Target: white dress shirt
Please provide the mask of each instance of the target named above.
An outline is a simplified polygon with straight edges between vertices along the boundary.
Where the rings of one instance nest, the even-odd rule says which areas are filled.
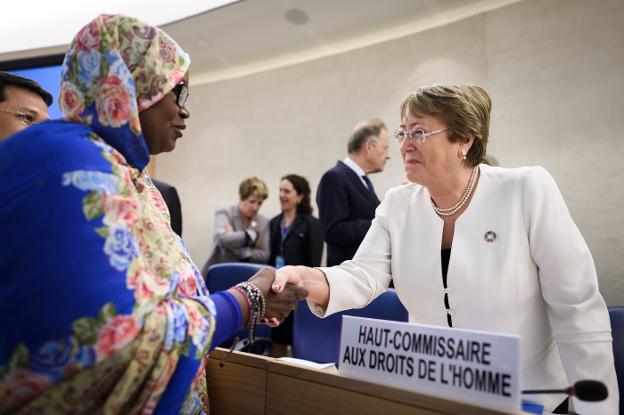
[[[349,157],[346,157],[343,162],[352,170],[357,174],[362,184],[364,185],[365,189],[370,190],[367,184],[363,178],[366,174],[362,168],[354,161]]]
[[[481,175],[470,204],[456,222],[447,276],[450,310],[445,308],[440,255],[443,221],[434,213],[429,192],[422,186],[412,183],[391,189],[377,210],[372,225],[353,260],[331,268],[320,268],[326,273],[330,288],[330,299],[326,309],[310,303],[314,312],[322,316],[346,309],[360,308],[368,304],[387,288],[392,278],[398,295],[410,314],[410,322],[447,326],[447,313],[452,313],[453,327],[514,334],[521,337],[522,389],[563,388],[581,379],[599,379],[608,386],[609,398],[601,403],[584,403],[574,399],[575,411],[586,414],[617,414],[619,398],[613,358],[610,323],[605,303],[599,292],[594,262],[585,242],[569,213],[558,187],[550,175],[541,167],[507,169],[480,165]],[[532,400],[541,400],[547,409],[553,409],[564,399],[563,395],[531,395]]]

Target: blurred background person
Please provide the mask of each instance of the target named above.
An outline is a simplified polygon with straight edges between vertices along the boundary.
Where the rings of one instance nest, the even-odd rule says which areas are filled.
[[[123,15],[101,15],[79,31],[65,56],[60,101],[66,119],[34,124],[0,143],[0,228],[12,236],[0,251],[0,410],[2,414],[24,413],[85,414],[172,413],[199,414],[208,412],[206,379],[204,373],[207,353],[248,323],[253,325],[263,317],[280,321],[306,292],[291,286],[289,294],[277,298],[269,292],[274,275],[267,267],[246,282],[223,292],[209,293],[182,240],[172,231],[162,197],[149,178],[146,167],[150,154],[172,151],[183,134],[190,113],[187,107],[190,57],[164,31]]]
[[[400,106],[401,127],[394,133],[400,147],[406,176],[411,183],[391,189],[378,209],[371,227],[352,261],[328,268],[284,267],[277,270],[275,290],[285,282],[304,283],[309,292],[309,308],[319,316],[366,305],[387,289],[393,278],[397,293],[411,316],[409,322],[519,335],[522,353],[521,374],[524,389],[549,389],[587,379],[597,379],[607,384],[609,397],[603,402],[583,402],[574,398],[574,410],[587,414],[617,414],[619,396],[613,356],[611,328],[607,307],[599,291],[595,265],[590,251],[572,218],[557,185],[550,174],[542,167],[500,168],[482,164],[489,138],[491,101],[488,93],[480,87],[464,85],[437,85],[421,88],[407,97]],[[568,401],[564,395],[532,395],[550,411],[568,414]]]
[[[213,245],[213,249],[203,268],[203,275],[205,276],[209,267],[214,264],[229,262],[249,262],[263,264],[268,263],[270,252],[270,238],[267,218],[258,213],[263,203],[268,196],[268,188],[264,182],[256,177],[251,177],[243,180],[239,186],[240,203],[226,208],[220,208],[215,212]]]
[[[321,262],[323,244],[321,227],[319,220],[312,215],[313,210],[310,199],[310,187],[308,182],[304,177],[290,173],[281,179],[279,190],[279,198],[282,212],[271,220],[269,225],[271,246],[269,264],[277,268],[287,265],[303,265],[311,267],[319,266]],[[292,344],[293,326],[293,319],[292,314],[281,324],[272,330],[272,338],[274,342],[273,355],[278,356],[287,354],[287,346]]]
[[[36,82],[27,78],[15,75],[8,72],[0,71],[0,141],[31,125],[48,119],[48,107],[52,104],[53,100],[52,96]]]
[[[369,228],[377,207],[380,203],[368,174],[382,172],[389,158],[389,135],[383,121],[377,118],[363,120],[355,126],[348,143],[348,156],[337,164],[323,175],[318,186],[316,198],[324,239],[327,244],[327,266],[336,265],[352,258]]]

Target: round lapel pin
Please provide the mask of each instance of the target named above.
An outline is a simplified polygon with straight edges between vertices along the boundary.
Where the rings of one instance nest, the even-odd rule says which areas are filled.
[[[497,236],[496,232],[492,231],[488,231],[484,234],[484,238],[486,242],[493,242],[495,241]]]

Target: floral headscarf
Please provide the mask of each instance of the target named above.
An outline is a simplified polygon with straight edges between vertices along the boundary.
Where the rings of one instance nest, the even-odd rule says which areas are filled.
[[[89,125],[110,145],[123,154],[129,164],[141,170],[146,166],[149,160],[149,153],[141,131],[139,113],[157,103],[178,84],[189,68],[190,58],[171,37],[161,30],[130,17],[117,15],[101,15],[80,30],[73,41],[63,63],[60,105],[67,119]]]
[[[19,133],[19,139],[0,142],[0,228],[12,237],[0,250],[0,274],[8,290],[0,290],[0,414],[27,413],[63,414],[72,413],[133,414],[166,413],[200,414],[208,407],[204,369],[216,330],[217,307],[182,240],[171,229],[168,208],[144,169],[149,157],[139,121],[139,112],[158,102],[182,79],[189,66],[188,58],[164,32],[125,16],[100,16],[81,30],[73,42],[64,63],[60,105],[71,122],[59,120],[34,125]],[[241,321],[224,314],[219,324],[224,333],[234,333]]]

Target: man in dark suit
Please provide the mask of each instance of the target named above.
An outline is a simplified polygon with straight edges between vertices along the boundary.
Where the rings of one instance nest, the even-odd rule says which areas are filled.
[[[327,266],[338,265],[346,260],[352,259],[370,226],[376,209],[380,202],[367,175],[383,171],[385,164],[389,158],[389,134],[383,121],[379,119],[369,119],[356,124],[348,143],[348,156],[344,161],[340,161],[323,175],[319,184],[316,197],[320,219],[324,234],[324,239],[327,244]]]
[[[171,224],[172,230],[181,237],[182,235],[182,217],[180,200],[176,188],[164,182],[156,180],[152,180],[155,186],[161,194],[170,212]]]

